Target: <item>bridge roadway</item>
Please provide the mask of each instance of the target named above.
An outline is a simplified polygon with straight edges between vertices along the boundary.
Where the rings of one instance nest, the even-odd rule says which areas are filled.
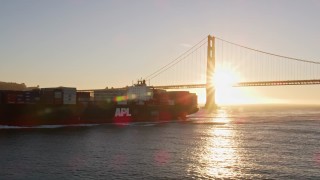
[[[295,85],[315,85],[320,84],[320,79],[315,79],[311,80],[296,80],[276,81],[270,81],[250,82],[240,82],[232,86],[235,87],[243,87],[262,86],[276,86]],[[205,88],[206,86],[206,84],[186,84],[184,85],[167,85],[157,86],[153,86],[154,88],[165,89],[180,89],[199,88]],[[86,92],[88,91],[103,90],[105,89],[89,89],[85,90],[77,90]],[[115,89],[125,89],[125,87],[123,88],[112,88]]]
[[[261,86],[276,86],[295,85],[313,85],[320,84],[320,79],[316,79],[312,80],[295,80],[277,81],[268,81],[250,82],[240,82],[232,86],[235,87],[242,87]],[[205,88],[206,86],[206,84],[186,84],[184,85],[168,85],[158,86],[154,86],[155,88],[164,89],[179,89],[198,88]]]

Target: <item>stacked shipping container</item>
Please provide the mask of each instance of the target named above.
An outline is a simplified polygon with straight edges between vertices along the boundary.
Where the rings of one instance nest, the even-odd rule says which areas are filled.
[[[70,88],[62,87],[64,88],[60,88],[62,89],[63,103],[64,104],[76,104],[76,97],[77,93],[76,88]]]
[[[40,100],[41,98],[41,103],[46,104],[76,104],[76,88],[60,87],[56,88],[45,88],[41,89],[41,95]]]
[[[0,104],[33,104],[39,101],[40,99],[39,94],[40,96],[40,91],[38,88],[37,90],[25,91],[20,91],[4,90],[0,91]]]
[[[100,90],[94,91],[94,99],[93,103],[97,104],[102,103],[115,103],[119,104],[123,103],[127,104],[127,100],[131,103],[137,104],[146,103],[165,105],[180,105],[197,104],[197,96],[194,94],[187,91],[167,91],[159,89],[143,88],[143,86],[138,86],[138,88],[130,89],[112,89]],[[77,104],[86,105],[90,104],[91,100],[90,92],[77,92],[76,88],[62,87],[55,88],[48,88],[36,89],[28,91],[14,91],[4,90],[0,91],[0,104],[40,104],[71,105]]]
[[[88,105],[90,102],[90,92],[77,92],[76,95],[76,104]]]
[[[65,104],[76,104],[76,88],[70,88],[60,87],[58,88],[50,88],[36,89],[28,91],[22,91],[4,90],[0,91],[0,104],[34,104],[38,103],[45,104],[58,104],[56,105]]]
[[[1,99],[1,103],[6,104],[23,104],[24,102],[23,94],[22,91],[14,91],[4,90],[0,92]]]
[[[42,90],[41,88],[40,101],[41,99],[41,104],[62,104],[63,100],[62,102],[62,94],[61,89],[49,88],[43,88]]]
[[[35,90],[28,91],[24,91],[23,94],[24,100],[26,104],[35,104],[39,102],[40,100],[40,89],[33,89]]]

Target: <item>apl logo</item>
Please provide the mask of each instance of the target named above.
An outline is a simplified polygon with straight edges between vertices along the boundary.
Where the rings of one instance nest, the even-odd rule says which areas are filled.
[[[128,116],[126,117],[131,116],[130,111],[129,113],[129,108],[116,108],[115,117],[121,117]]]

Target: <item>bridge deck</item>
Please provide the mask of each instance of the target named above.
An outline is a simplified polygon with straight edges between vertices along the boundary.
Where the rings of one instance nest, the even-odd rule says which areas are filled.
[[[320,84],[320,79],[316,79],[312,80],[296,80],[276,81],[271,81],[251,82],[240,82],[232,86],[235,87],[243,87],[262,86],[278,86],[297,85],[315,85]],[[206,86],[206,84],[186,84],[184,85],[167,85],[157,86],[153,86],[154,88],[165,89],[180,89],[199,88],[205,88]],[[91,91],[100,90],[98,89],[89,89],[85,90],[78,90],[81,91]],[[122,88],[113,88],[116,89],[124,89]]]
[[[240,82],[232,86],[235,87],[242,87],[261,86],[278,86],[297,85],[313,85],[320,84],[320,79],[316,79],[312,80],[295,80],[277,81],[270,81],[252,82]],[[206,86],[206,84],[187,84],[185,85],[170,85],[158,86],[154,86],[155,88],[168,89],[178,89],[197,88],[205,88]]]

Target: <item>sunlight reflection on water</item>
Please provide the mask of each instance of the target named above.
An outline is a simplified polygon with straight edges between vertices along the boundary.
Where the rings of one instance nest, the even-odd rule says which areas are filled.
[[[237,150],[236,134],[235,130],[230,127],[226,126],[232,120],[228,118],[228,114],[226,110],[220,110],[215,113],[216,118],[211,118],[207,120],[216,123],[221,123],[223,125],[213,126],[205,130],[207,131],[203,132],[204,136],[201,140],[202,141],[197,149],[199,156],[198,162],[203,166],[197,170],[201,178],[208,178],[212,177],[219,178],[236,177],[236,173],[233,168],[236,167],[239,160],[239,156]]]
[[[218,123],[228,123],[232,120],[228,118],[228,114],[226,110],[224,109],[220,109],[218,110],[217,111],[216,118],[212,118],[212,121]]]
[[[234,147],[235,143],[233,139],[234,135],[234,131],[230,129],[218,129],[213,127],[211,132],[207,132],[212,134],[212,137],[208,138],[207,139],[205,153],[203,154],[203,158],[206,163],[207,161],[207,168],[206,168],[204,173],[209,174],[207,175],[217,177],[226,176],[233,176],[234,173],[232,167],[236,167],[236,163],[237,155],[236,148]]]

